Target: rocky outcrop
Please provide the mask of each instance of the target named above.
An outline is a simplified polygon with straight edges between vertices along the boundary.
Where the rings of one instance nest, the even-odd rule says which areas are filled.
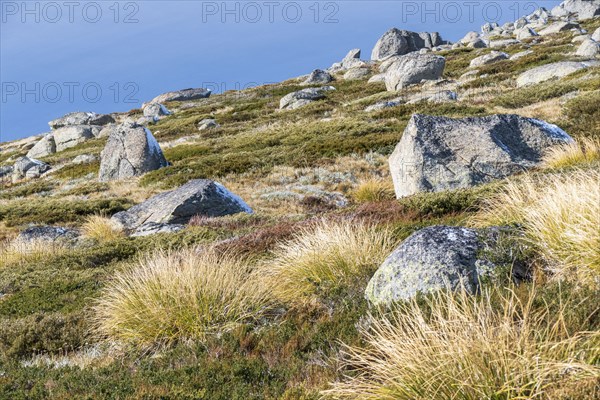
[[[40,176],[44,173],[50,170],[50,166],[46,163],[43,162],[36,159],[26,157],[22,157],[17,160],[13,166],[12,175],[13,182],[17,181],[21,179],[26,178],[32,179]]]
[[[456,119],[415,114],[410,120],[399,143],[390,157],[389,164],[397,198],[425,191],[440,191],[474,186],[521,172],[539,165],[543,156],[550,147],[572,142],[571,137],[558,127],[536,119],[526,118],[515,115],[501,115]]]
[[[577,50],[576,53],[577,56],[588,58],[594,58],[600,56],[600,43],[590,38],[583,41]]]
[[[280,109],[289,109],[289,110],[298,108],[308,104],[316,100],[319,100],[325,98],[325,93],[328,91],[335,90],[335,88],[331,86],[325,86],[318,88],[309,88],[287,94],[280,101]]]
[[[567,16],[571,14],[576,15],[578,19],[583,20],[592,18],[596,16],[600,15],[600,0],[566,0],[551,10],[551,14],[556,17]]]
[[[175,101],[186,101],[200,99],[209,97],[211,93],[211,89],[199,88],[189,88],[176,91],[164,93],[156,97],[147,103],[157,103],[161,104],[166,102]]]
[[[325,84],[329,83],[333,81],[333,77],[326,71],[319,69],[315,69],[302,84],[304,85]],[[360,49],[359,52],[360,54]]]
[[[185,226],[181,224],[175,224],[161,223],[147,222],[142,225],[135,230],[130,236],[135,237],[139,237],[146,236],[163,233],[175,233],[185,229]]]
[[[171,113],[163,104],[157,103],[147,103],[142,108],[143,112],[143,116],[148,119],[155,122],[158,121],[166,116],[170,115]]]
[[[383,60],[387,57],[395,55],[403,55],[408,53],[417,51],[424,48],[432,48],[446,43],[437,32],[429,33],[425,32],[419,33],[393,28],[385,33],[377,42],[371,54],[371,59],[375,61],[379,61]]]
[[[100,126],[90,125],[72,125],[58,128],[52,132],[56,148],[56,153],[76,146],[88,140],[96,137],[100,132],[102,128]]]
[[[525,27],[515,31],[515,35],[518,40],[528,39],[529,38],[539,36],[537,32],[531,28],[527,27]]]
[[[344,71],[353,68],[366,67],[368,64],[360,59],[361,51],[360,49],[351,49],[347,54],[342,60],[341,62],[335,63],[327,71],[333,72],[337,72]]]
[[[543,36],[555,34],[561,32],[570,30],[574,28],[579,28],[579,24],[569,21],[558,21],[539,31],[539,35]]]
[[[508,59],[509,55],[503,52],[497,51],[493,51],[489,53],[475,58],[470,62],[470,67],[472,68],[494,63],[499,61]]]
[[[157,195],[140,204],[134,206],[128,210],[116,214],[111,218],[116,224],[129,231],[134,231],[143,225],[148,223],[163,224],[186,224],[192,217],[197,215],[209,217],[217,217],[244,212],[252,213],[251,208],[240,198],[218,183],[210,180],[202,179],[190,181],[177,189]]]
[[[168,164],[157,141],[148,129],[129,121],[127,121],[119,126],[109,137],[105,147],[101,153],[101,157],[99,177],[99,181],[106,181],[122,179],[141,175],[147,172],[168,166]]]
[[[425,294],[442,289],[459,289],[463,287],[471,293],[475,292],[479,286],[479,278],[490,275],[494,268],[494,264],[482,257],[482,250],[489,245],[485,242],[490,239],[474,230],[461,227],[441,226],[431,226],[420,230],[410,236],[393,251],[374,274],[366,289],[365,296],[372,303],[376,305],[388,305],[396,301],[409,299],[420,293]]]
[[[343,76],[344,80],[357,80],[362,79],[369,75],[370,75],[371,71],[370,68],[366,67],[361,67],[357,68],[352,68],[347,71]]]
[[[555,78],[561,78],[586,68],[597,65],[595,62],[588,62],[563,61],[555,63],[543,65],[526,71],[519,76],[516,82],[518,87],[522,87],[528,85],[540,83]]]
[[[24,243],[39,242],[58,242],[71,243],[77,240],[80,235],[78,231],[69,228],[54,226],[35,226],[24,229],[17,237],[16,240]]]
[[[437,80],[442,76],[445,65],[445,61],[444,57],[431,54],[410,53],[401,57],[390,66],[386,72],[385,83],[388,91],[397,91],[409,85],[419,83],[423,80]]]
[[[57,119],[53,120],[48,123],[52,129],[57,129],[63,127],[77,125],[89,125],[102,126],[111,123],[115,122],[114,118],[108,114],[99,114],[92,112],[73,112]]]
[[[42,158],[50,155],[56,153],[56,144],[54,138],[52,134],[46,134],[29,150],[26,156],[29,158]]]

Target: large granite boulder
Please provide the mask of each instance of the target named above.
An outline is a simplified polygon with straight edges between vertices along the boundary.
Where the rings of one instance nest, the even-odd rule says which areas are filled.
[[[411,53],[401,57],[390,66],[387,70],[385,80],[386,87],[388,91],[397,91],[409,85],[419,83],[423,80],[436,80],[442,77],[445,65],[445,57],[429,54]]]
[[[521,172],[539,165],[543,156],[551,146],[572,143],[572,138],[558,127],[540,120],[513,115],[496,115],[459,119],[414,114],[409,122],[400,141],[389,159],[389,163],[397,198],[425,191],[439,191],[470,187]]]
[[[319,100],[325,98],[325,93],[328,91],[335,90],[335,88],[331,86],[325,86],[318,88],[310,88],[304,89],[290,93],[281,98],[280,103],[280,109],[286,109],[290,110],[298,108],[306,105],[316,100]]]
[[[134,231],[143,225],[148,223],[163,224],[186,224],[193,217],[197,215],[209,217],[217,217],[244,212],[252,213],[251,208],[240,198],[218,183],[210,180],[202,179],[190,181],[177,189],[159,194],[125,211],[116,214],[111,218],[117,224],[128,231]]]
[[[517,39],[520,40],[526,39],[534,37],[539,36],[537,32],[531,28],[529,27],[524,27],[520,29],[519,29],[514,32]]]
[[[592,66],[598,65],[597,62],[589,61],[584,62],[568,61],[555,62],[557,63],[548,64],[533,68],[522,73],[517,79],[517,87],[521,87],[539,83],[556,78],[561,78],[576,72],[582,69],[588,68]]]
[[[371,59],[375,61],[380,61],[390,56],[397,55],[402,55],[419,50],[423,48],[432,48],[447,43],[441,39],[439,33],[435,32],[431,33],[425,32],[418,33],[404,30],[400,30],[396,28],[392,28],[385,33],[377,42],[371,54]]]
[[[482,256],[483,250],[488,247],[488,237],[483,233],[462,227],[438,226],[431,226],[420,230],[410,236],[393,251],[374,274],[365,291],[366,298],[375,305],[388,305],[396,301],[409,299],[420,293],[425,294],[442,289],[459,289],[463,287],[471,293],[478,291],[480,277],[489,276],[494,269],[494,265]]]
[[[26,156],[29,158],[41,158],[56,153],[56,144],[54,138],[52,134],[46,134],[29,150]]]
[[[362,79],[366,77],[371,74],[371,69],[368,67],[361,67],[357,68],[352,68],[348,70],[347,71],[343,76],[344,80],[357,80]]]
[[[315,69],[307,78],[302,84],[304,85],[325,84],[333,81],[333,78],[329,72],[319,69]]]
[[[48,164],[33,158],[26,157],[22,157],[16,160],[13,166],[12,175],[13,182],[25,178],[36,178],[51,169]]]
[[[583,41],[577,50],[576,53],[577,56],[588,58],[594,58],[600,55],[600,43],[590,38]]]
[[[163,104],[157,103],[148,103],[143,105],[142,109],[144,117],[155,122],[171,114],[171,113]]]
[[[600,27],[599,27],[592,33],[591,38],[592,39],[598,42],[600,42]]]
[[[579,28],[579,24],[569,21],[558,21],[539,31],[539,35],[544,36],[555,34],[561,32],[570,30],[574,28]]]
[[[509,55],[503,52],[497,51],[491,51],[490,53],[474,58],[470,63],[470,67],[472,68],[494,63],[499,61],[508,59]]]
[[[100,126],[90,125],[71,125],[58,128],[53,131],[53,136],[56,148],[56,153],[78,145],[99,135],[99,134],[102,129]]]
[[[52,129],[57,129],[63,127],[75,125],[91,125],[102,126],[111,123],[115,122],[114,118],[108,114],[99,114],[92,112],[73,112],[57,119],[53,120],[48,123]]]
[[[176,91],[164,93],[156,97],[147,103],[163,103],[173,101],[186,101],[200,99],[209,97],[211,93],[211,89],[199,88],[189,88]]]
[[[589,19],[600,15],[600,0],[566,0],[551,10],[551,14],[556,17],[563,16],[567,16],[570,14],[575,14],[580,20]]]
[[[168,164],[158,143],[150,131],[146,128],[130,121],[126,121],[117,128],[109,137],[101,155],[99,178],[100,181],[106,181],[122,179],[141,175],[147,172],[168,166]]]

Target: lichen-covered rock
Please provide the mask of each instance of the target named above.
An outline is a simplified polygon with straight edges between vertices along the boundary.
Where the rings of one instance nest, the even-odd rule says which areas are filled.
[[[424,32],[419,33],[393,28],[385,33],[377,42],[372,51],[371,59],[377,61],[383,60],[387,57],[395,55],[403,55],[408,53],[417,51],[423,48],[432,48],[441,45],[445,43],[437,32],[428,33]]]
[[[39,242],[59,242],[71,243],[77,240],[80,235],[78,231],[73,229],[56,226],[33,226],[25,229],[18,235],[16,240],[24,243]]]
[[[496,115],[459,119],[414,114],[409,122],[399,142],[389,160],[390,169],[396,192],[398,198],[425,191],[438,191],[470,187],[521,172],[539,165],[544,154],[553,146],[571,143],[572,139],[560,128],[540,120],[513,115]]]
[[[185,89],[164,93],[156,97],[147,103],[157,103],[161,104],[166,102],[175,101],[184,101],[195,100],[209,97],[211,93],[211,89],[199,88],[189,88]]]
[[[168,164],[157,141],[148,129],[134,123],[127,121],[119,126],[109,137],[105,147],[101,154],[101,159],[99,177],[99,181],[106,181],[122,179],[141,175],[147,172],[168,166]]]
[[[568,61],[562,61],[533,68],[522,73],[517,79],[517,86],[520,87],[540,83],[555,78],[561,78],[583,69],[598,65],[597,62],[588,61],[584,62]]]
[[[566,0],[551,10],[551,14],[556,17],[563,16],[567,16],[570,14],[575,14],[581,20],[589,19],[594,17],[600,15],[600,0]]]
[[[175,233],[185,229],[185,225],[179,224],[158,223],[152,222],[147,222],[142,225],[135,230],[130,236],[135,237],[139,237],[152,235],[162,233]]]
[[[42,174],[50,170],[50,165],[39,160],[27,157],[18,158],[13,166],[12,176],[13,182],[23,178],[28,177],[28,172],[31,170],[29,174],[29,178],[37,178]]]
[[[343,76],[344,80],[357,80],[362,79],[369,75],[371,72],[370,68],[366,67],[361,67],[359,68],[352,68],[347,71]]]
[[[329,83],[333,81],[333,77],[326,71],[319,69],[315,69],[308,77],[303,83],[303,85],[324,84]]]
[[[388,91],[398,91],[409,85],[419,83],[423,80],[436,80],[442,77],[445,65],[445,58],[437,55],[429,54],[410,53],[401,57],[392,64],[387,70],[385,80],[386,87]]]
[[[217,120],[208,118],[200,121],[197,125],[198,130],[206,130],[219,128],[221,126],[215,121]]]
[[[497,51],[493,51],[489,53],[475,58],[470,62],[470,67],[472,68],[494,63],[499,61],[508,59],[509,55],[503,52]]]
[[[55,129],[53,132],[53,136],[56,147],[56,153],[78,145],[90,139],[94,138],[98,135],[102,128],[98,126],[86,125],[70,125]]]
[[[218,183],[210,180],[202,179],[190,181],[177,189],[159,194],[143,202],[113,216],[112,220],[120,226],[129,231],[134,231],[144,224],[150,223],[163,224],[186,224],[194,216],[217,217],[244,212],[252,213],[251,208],[240,198]]]
[[[558,21],[539,31],[539,35],[543,36],[555,34],[561,32],[570,30],[574,28],[579,28],[579,24],[569,21]]]
[[[325,93],[328,91],[335,90],[335,88],[331,86],[324,86],[326,87],[314,88],[310,88],[304,89],[290,93],[281,98],[280,103],[280,109],[295,109],[311,103],[311,102],[325,98]]]
[[[52,134],[46,134],[29,150],[26,156],[30,158],[41,158],[56,153],[56,144],[54,138]]]
[[[576,53],[577,56],[588,58],[594,58],[600,56],[600,43],[590,38],[583,41],[577,50]]]
[[[111,123],[115,122],[114,118],[108,114],[99,114],[92,112],[73,112],[57,119],[53,120],[48,123],[52,129],[56,129],[67,126],[80,125],[91,125],[102,126]]]
[[[147,103],[149,104],[144,104],[143,109],[143,116],[150,119],[155,122],[171,114],[171,113],[163,104],[157,103]]]
[[[441,226],[431,226],[420,230],[410,236],[397,247],[387,258],[376,272],[367,286],[365,294],[367,299],[372,303],[378,305],[382,304],[387,305],[399,300],[407,300],[421,293],[425,294],[442,289],[458,289],[463,287],[470,292],[475,292],[479,285],[479,278],[490,274],[494,267],[492,263],[481,256],[482,251],[486,245],[487,235],[474,230],[461,227]]]

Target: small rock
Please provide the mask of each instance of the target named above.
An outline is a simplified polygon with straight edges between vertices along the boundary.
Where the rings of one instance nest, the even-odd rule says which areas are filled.
[[[386,108],[395,107],[402,104],[403,102],[399,99],[395,99],[397,100],[392,100],[380,102],[374,104],[367,107],[366,107],[364,111],[367,112],[378,111]]]
[[[98,158],[94,155],[90,154],[83,154],[74,158],[72,162],[74,164],[87,164],[95,162]]]
[[[533,54],[533,51],[531,50],[525,50],[527,51],[520,52],[513,55],[508,59],[512,60],[517,60],[528,55]]]
[[[17,160],[13,166],[13,182],[15,182],[26,177],[29,170],[32,170],[29,177],[36,178],[51,169],[48,164],[38,160],[26,157],[22,157]]]
[[[155,122],[171,114],[171,112],[163,105],[159,103],[147,103],[142,107],[144,117],[148,118]]]
[[[325,98],[325,93],[328,91],[335,90],[335,88],[331,86],[324,86],[326,87],[314,88],[309,88],[294,92],[288,94],[281,98],[280,103],[280,109],[284,109],[291,110],[301,107],[310,103],[316,100],[319,100]]]
[[[41,242],[67,242],[67,243],[76,241],[80,235],[78,231],[68,228],[56,226],[32,226],[24,230],[17,236],[16,240],[24,243]]]
[[[215,129],[220,127],[220,126],[216,121],[215,119],[202,119],[197,125],[198,130],[202,130]]]
[[[364,67],[362,68],[353,68],[348,70],[343,76],[344,80],[358,80],[363,78],[369,75],[370,73],[370,68],[366,68]]]
[[[528,27],[526,27],[515,31],[516,38],[519,40],[527,39],[532,37],[539,36],[534,30]]]
[[[328,83],[332,81],[333,81],[333,77],[327,72],[320,69],[315,69],[303,83],[303,85],[324,84]],[[360,55],[360,51],[359,49],[359,53]]]
[[[488,54],[474,58],[470,63],[470,67],[472,68],[490,64],[503,60],[505,60],[509,58],[508,54],[498,51],[493,51]]]
[[[493,40],[488,43],[488,47],[493,48],[502,48],[511,46],[522,43],[518,40],[514,39],[507,39],[503,40]]]

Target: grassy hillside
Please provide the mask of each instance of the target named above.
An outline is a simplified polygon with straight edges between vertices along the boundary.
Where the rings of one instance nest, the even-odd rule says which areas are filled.
[[[531,47],[533,53],[516,61],[507,60],[479,68],[480,77],[458,86],[458,102],[406,104],[368,113],[364,108],[379,101],[415,95],[426,89],[418,84],[399,94],[386,92],[383,84],[337,79],[324,99],[295,110],[278,111],[280,97],[301,88],[299,80],[222,94],[189,103],[167,103],[174,114],[149,127],[172,165],[128,181],[105,183],[94,181],[100,164],[69,164],[78,154],[100,154],[106,139],[96,139],[43,159],[55,168],[41,179],[5,185],[0,194],[0,399],[186,399],[451,398],[439,388],[455,388],[459,399],[497,398],[588,399],[600,397],[600,315],[597,302],[600,267],[597,206],[600,159],[600,67],[593,67],[561,79],[519,89],[514,84],[518,74],[535,66],[575,58],[571,32],[563,32]],[[540,118],[562,127],[579,143],[549,156],[545,168],[473,189],[421,194],[395,201],[387,160],[413,113],[458,117],[511,113]],[[518,261],[534,271],[532,280],[516,285],[502,275],[477,296],[439,294],[387,310],[370,309],[362,295],[369,278],[392,248],[416,230],[434,224],[474,226],[507,225],[506,250],[496,261],[507,270]],[[194,178],[213,178],[244,199],[256,213],[211,219],[195,218],[183,232],[136,238],[125,237],[106,225],[106,217]],[[21,229],[32,223],[82,228],[87,237],[81,247],[18,247],[12,240]],[[442,52],[447,61],[444,78],[457,79],[467,70],[470,60],[491,50],[458,49]],[[15,146],[0,153],[0,165],[9,164],[8,158],[26,154],[26,148]],[[215,118],[221,128],[198,132],[196,124],[204,118]],[[502,49],[511,55],[529,48],[526,43]],[[599,18],[582,24],[590,32],[600,25]],[[397,365],[412,365],[406,377],[397,371]],[[439,358],[439,349],[452,349]],[[200,257],[193,249],[205,249]]]

